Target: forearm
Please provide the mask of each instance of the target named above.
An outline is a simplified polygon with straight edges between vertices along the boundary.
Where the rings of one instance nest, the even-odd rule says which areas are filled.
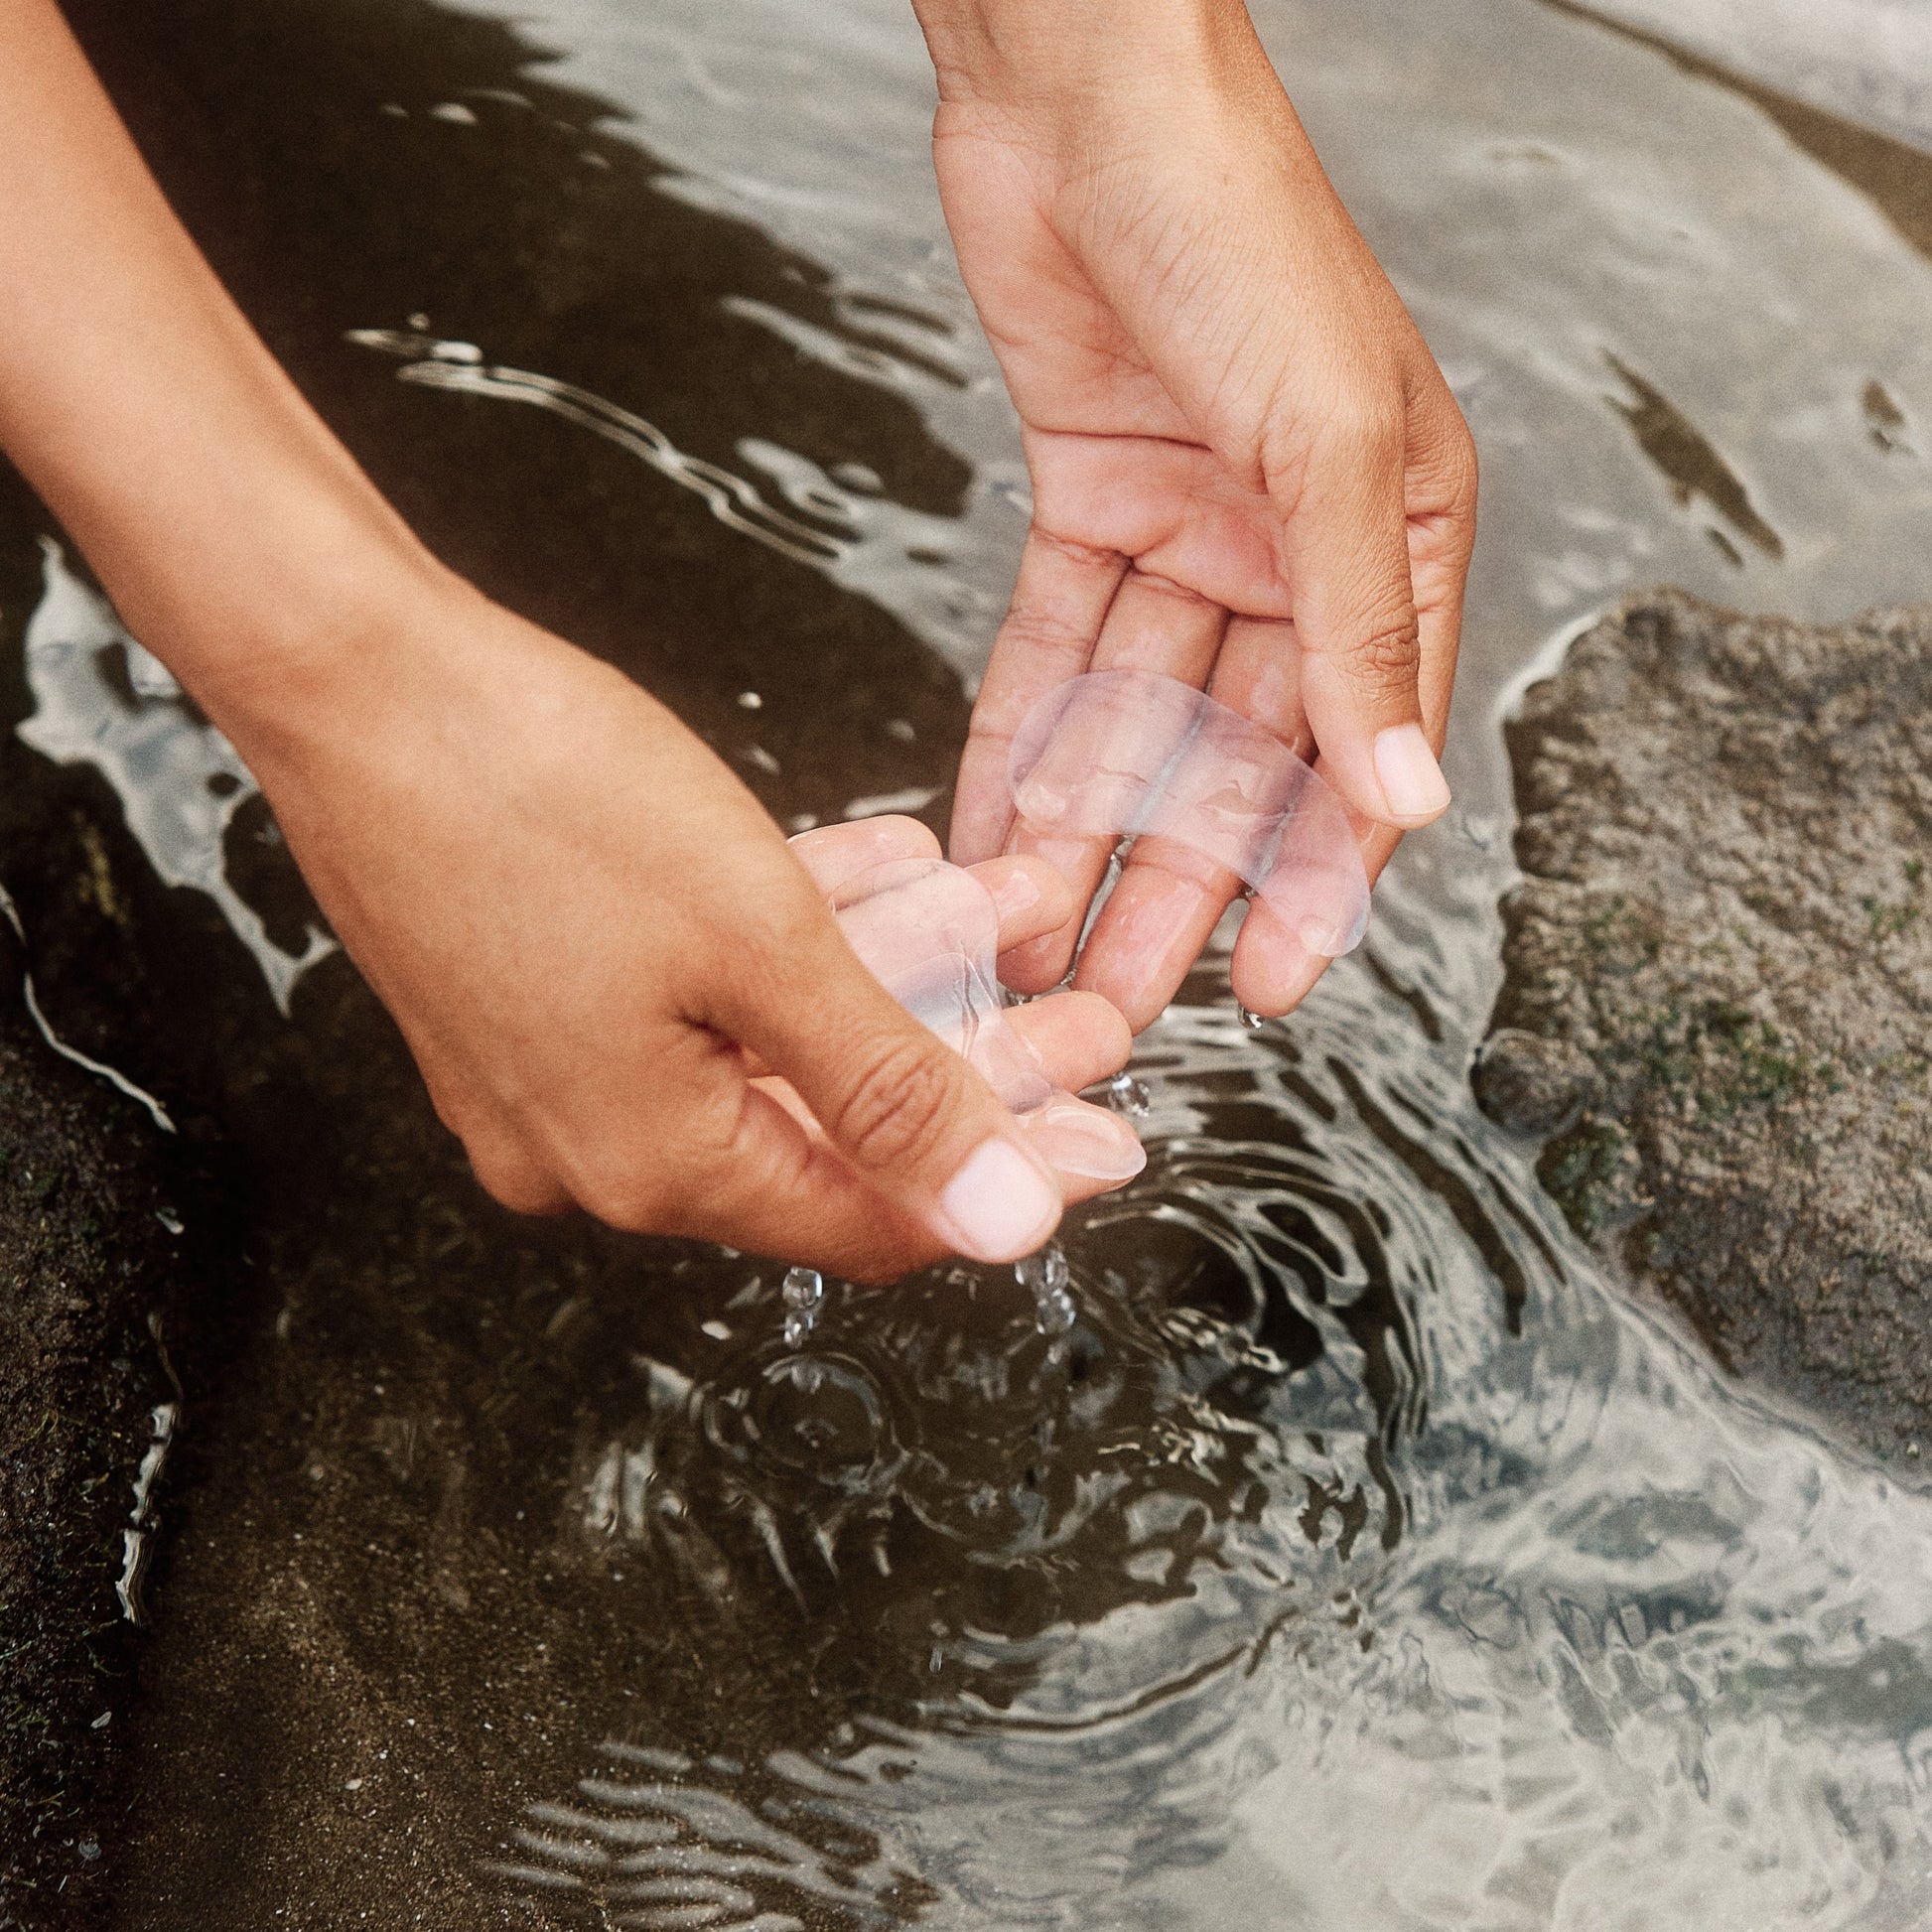
[[[270,355],[170,209],[51,0],[9,0],[0,9],[0,443],[79,544],[131,625],[217,717],[267,718],[278,688],[300,678],[303,660],[354,622],[361,587],[391,571],[408,575],[432,570],[413,538]]]

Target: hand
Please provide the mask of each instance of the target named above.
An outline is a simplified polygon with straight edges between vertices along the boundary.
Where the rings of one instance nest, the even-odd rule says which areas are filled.
[[[979,942],[954,887],[970,877],[981,888],[993,920],[983,961],[990,974],[994,952],[1025,943],[1062,924],[1071,911],[1071,892],[1049,863],[1030,856],[996,857],[964,872],[941,863],[938,839],[915,819],[894,815],[818,828],[789,840],[789,849],[830,903],[845,904],[849,889],[864,936],[853,941],[861,959],[892,988],[895,973],[909,974],[914,1003],[931,1002],[921,1019],[981,1070],[1010,1106],[1021,1106],[1020,1127],[1055,1173],[1069,1203],[1118,1186],[1145,1167],[1146,1155],[1135,1132],[1114,1111],[1075,1098],[1075,1091],[1121,1069],[1131,1052],[1131,1035],[1117,1009],[1091,992],[1061,992],[986,1017],[956,979],[962,959],[934,949],[964,939],[969,954]],[[789,1082],[774,1077],[758,1082],[819,1139],[823,1132]],[[944,991],[937,992],[929,968],[944,964]]]
[[[965,1062],[897,1007],[850,952],[814,880],[887,858],[937,855],[932,836],[908,820],[828,831],[808,871],[725,765],[648,696],[611,669],[440,575],[421,591],[387,596],[385,631],[365,652],[344,645],[295,692],[277,680],[272,730],[253,725],[247,688],[228,688],[229,723],[334,927],[401,1027],[443,1119],[463,1140],[482,1181],[508,1206],[538,1213],[580,1206],[622,1228],[709,1238],[863,1279],[885,1279],[953,1249],[994,1262],[1032,1251],[1058,1221],[1063,1188],[1034,1144]],[[1054,1081],[1076,1089],[1117,1069],[1130,1044],[1120,1018],[1093,996],[1069,996],[1017,1014]],[[1022,857],[981,867],[1009,939],[1025,939],[1067,916],[1067,894],[1049,866]],[[1067,1198],[1098,1191],[1099,1182],[1069,1180]]]
[[[1005,768],[1008,740],[1037,695],[1088,668],[1132,664],[1196,683],[1307,754],[1357,814],[1372,878],[1408,829],[1433,821],[1449,800],[1439,769],[1473,527],[1476,466],[1466,429],[1428,348],[1328,183],[1237,0],[916,0],[941,78],[934,147],[943,204],[964,274],[1020,414],[1035,510],[1016,591],[976,705],[953,816],[952,857],[965,864],[1004,850],[1047,855],[1074,886],[1078,913],[1001,962],[1010,985],[1035,992],[1062,978],[1111,844],[1042,839],[1012,823]],[[1075,984],[1105,994],[1139,1031],[1172,997],[1240,885],[1230,874],[1164,840],[1140,840],[1084,950]],[[1253,1011],[1277,1015],[1299,1002],[1325,967],[1259,903],[1252,905],[1232,963],[1235,992]]]
[[[621,1226],[713,1238],[865,1278],[885,1277],[953,1247],[986,1261],[1017,1258],[1051,1234],[1063,1191],[1044,1160],[1054,1122],[1017,1123],[968,1064],[897,1007],[851,951],[816,886],[747,791],[663,709],[615,671],[488,603],[431,560],[252,334],[169,209],[51,0],[15,0],[0,23],[0,441],[80,544],[129,626],[171,668],[251,765],[325,910],[402,1029],[441,1112],[497,1197],[532,1212],[581,1205]],[[1118,1067],[1130,1044],[1119,1017],[1088,997],[1025,1022],[1052,1079],[1075,1088]],[[1023,858],[987,870],[1010,942],[1064,920],[1071,908],[1050,868]],[[1112,1117],[1063,1101],[1059,1129],[1090,1146]]]

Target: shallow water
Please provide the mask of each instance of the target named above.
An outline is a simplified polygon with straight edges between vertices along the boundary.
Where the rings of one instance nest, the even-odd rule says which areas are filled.
[[[1667,1322],[1601,1281],[1465,1081],[1496,982],[1496,897],[1509,884],[1508,779],[1493,719],[1542,651],[1622,587],[1668,579],[1736,604],[1824,618],[1929,594],[1932,263],[1872,184],[1921,183],[1906,149],[1848,179],[1762,101],[1648,44],[1531,0],[1457,0],[1440,9],[1265,0],[1257,15],[1330,168],[1443,358],[1483,449],[1486,510],[1449,771],[1459,806],[1391,872],[1367,942],[1289,1025],[1244,1028],[1212,960],[1140,1048],[1147,1174],[1069,1221],[1066,1332],[1004,1271],[940,1270],[881,1293],[828,1281],[807,1321],[782,1265],[509,1222],[475,1197],[339,958],[297,976],[307,912],[272,842],[194,714],[110,638],[94,678],[31,679],[32,758],[82,754],[65,776],[120,866],[186,884],[135,891],[148,994],[121,1000],[77,948],[43,981],[64,1032],[242,1144],[247,1235],[216,1391],[189,1405],[157,1604],[127,1923],[197,1912],[207,1924],[448,1924],[1264,1928],[1916,1926],[1932,1913],[1932,1503],[1725,1383]],[[448,556],[663,692],[791,824],[942,792],[1024,524],[1025,483],[1003,398],[949,262],[922,151],[931,85],[899,0],[531,3],[467,13],[331,0],[244,17],[200,0],[166,41],[106,9],[88,27],[187,209],[310,390]],[[107,621],[42,562],[22,509],[8,621],[63,596],[72,625]],[[1686,45],[1708,63],[1737,10],[1712,5]]]

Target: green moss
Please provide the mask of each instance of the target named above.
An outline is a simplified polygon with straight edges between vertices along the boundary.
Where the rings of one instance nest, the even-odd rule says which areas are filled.
[[[1633,905],[1624,895],[1618,894],[1583,921],[1580,934],[1586,954],[1592,962],[1607,963],[1616,960],[1653,962],[1659,957],[1662,945],[1661,923],[1655,908]]]
[[[1539,1176],[1574,1228],[1585,1239],[1592,1238],[1604,1225],[1629,1136],[1617,1122],[1593,1119],[1551,1145],[1539,1165]]]
[[[1863,895],[1860,902],[1868,916],[1869,936],[1876,940],[1896,936],[1908,930],[1919,919],[1920,907],[1910,902],[1888,903],[1880,900],[1873,895]]]
[[[1829,1062],[1807,1058],[1779,1030],[1732,1000],[1672,998],[1664,1005],[1598,1015],[1599,1030],[1619,1043],[1612,1049],[1625,1074],[1652,1091],[1688,1099],[1703,1118],[1725,1120],[1746,1106],[1785,1107],[1813,1084],[1830,1084],[1834,1071]]]

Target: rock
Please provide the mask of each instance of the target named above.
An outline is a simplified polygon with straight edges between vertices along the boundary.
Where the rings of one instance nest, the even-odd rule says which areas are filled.
[[[1866,1448],[1913,1456],[1932,1433],[1932,612],[1879,612],[1833,629],[1738,616],[1667,590],[1630,599],[1578,640],[1557,677],[1532,688],[1508,733],[1520,817],[1516,848],[1525,879],[1504,905],[1506,980],[1474,1077],[1483,1106],[1520,1129],[1550,1136],[1539,1171],[1581,1235],[1677,1305],[1730,1368],[1821,1409]]]
[[[1571,1127],[1599,1087],[1590,1060],[1572,1042],[1505,1028],[1490,1035],[1478,1056],[1470,1076],[1478,1103],[1490,1118],[1511,1131],[1545,1140]]]
[[[156,1522],[152,1482],[144,1523],[134,1523],[135,1484],[158,1436],[172,1430],[176,1393],[163,1341],[182,1263],[163,1216],[179,1221],[155,1128],[137,1105],[54,1054],[36,1035],[21,1002],[12,937],[0,941],[0,1927],[75,1928],[99,1923],[105,1844],[119,1839],[119,1780],[133,1680],[133,1633],[116,1583],[137,1606]],[[129,1529],[140,1564],[127,1571]]]

